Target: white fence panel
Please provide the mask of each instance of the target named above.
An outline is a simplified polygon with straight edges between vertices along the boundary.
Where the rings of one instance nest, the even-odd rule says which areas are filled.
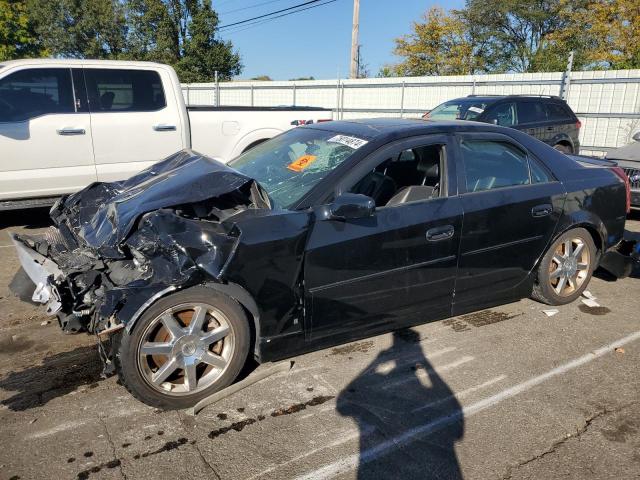
[[[220,105],[261,106],[298,105],[333,109],[335,120],[377,116],[392,117],[418,117],[444,101],[473,94],[480,95],[514,95],[523,94],[546,95],[561,95],[565,74],[557,72],[527,74],[504,74],[434,77],[377,78],[352,80],[325,80],[280,82],[264,81],[223,82],[217,86]],[[616,71],[599,71],[571,72],[564,97],[582,122],[580,137],[582,153],[602,155],[608,150],[629,143],[633,134],[640,130],[640,70],[620,70]],[[187,105],[216,105],[216,85],[212,83],[183,84],[183,91]]]

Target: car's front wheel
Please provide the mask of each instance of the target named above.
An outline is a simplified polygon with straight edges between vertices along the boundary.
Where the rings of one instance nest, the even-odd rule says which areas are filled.
[[[166,409],[188,408],[198,401],[231,384],[239,374],[247,358],[250,340],[250,331],[245,313],[236,301],[206,287],[194,287],[160,299],[139,318],[131,333],[123,332],[116,347],[115,362],[121,382],[138,399],[150,405]]]
[[[533,289],[533,298],[550,305],[560,305],[570,303],[579,297],[587,286],[595,267],[597,250],[590,233],[582,228],[575,228],[564,233],[552,244],[542,259],[538,268],[537,279]]]

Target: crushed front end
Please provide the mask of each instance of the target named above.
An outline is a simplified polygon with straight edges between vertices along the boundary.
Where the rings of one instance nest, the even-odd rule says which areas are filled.
[[[183,151],[155,165],[126,181],[109,183],[95,183],[78,193],[61,199],[52,209],[51,216],[54,223],[43,235],[11,235],[24,270],[34,283],[35,289],[32,299],[47,306],[47,314],[56,315],[63,331],[70,333],[84,331],[98,335],[106,335],[124,328],[158,297],[170,291],[209,281],[220,281],[239,241],[241,233],[233,220],[234,216],[249,209],[270,208],[269,198],[256,182],[215,161],[191,151]]]

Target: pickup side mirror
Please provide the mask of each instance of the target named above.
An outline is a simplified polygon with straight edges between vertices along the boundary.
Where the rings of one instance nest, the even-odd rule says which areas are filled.
[[[632,138],[633,138],[633,140],[640,142],[640,131],[634,134]]]
[[[329,218],[334,219],[355,219],[364,218],[372,216],[375,210],[375,201],[370,197],[361,194],[347,193],[343,193],[335,199],[333,203],[329,205]]]

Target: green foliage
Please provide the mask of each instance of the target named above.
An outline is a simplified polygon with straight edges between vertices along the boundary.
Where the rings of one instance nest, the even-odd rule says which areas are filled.
[[[204,82],[213,80],[215,70],[219,70],[219,78],[224,81],[240,73],[242,66],[238,53],[234,51],[230,42],[224,42],[216,38],[218,18],[209,0],[28,0],[23,2],[0,0],[0,58],[20,58],[48,54],[62,57],[112,59],[129,59],[155,61],[173,65],[182,82]]]
[[[24,1],[0,0],[0,61],[28,57],[34,57],[45,56],[47,53],[39,41],[34,29],[34,25],[29,16],[27,6]]]
[[[258,81],[272,81],[272,79],[270,76],[266,75],[261,75],[259,76],[253,77],[249,80]]]
[[[446,12],[438,8],[433,8],[427,12],[422,20],[413,24],[412,33],[396,40],[395,53],[402,59],[398,64],[383,66],[378,76],[411,75],[442,75],[481,72],[489,73],[559,71],[565,70],[569,54],[574,51],[574,69],[613,68],[640,68],[640,0],[467,0],[463,9]]]
[[[311,76],[307,76],[309,77],[299,77],[290,79],[290,81],[298,81],[311,80],[315,80],[315,77]]]

